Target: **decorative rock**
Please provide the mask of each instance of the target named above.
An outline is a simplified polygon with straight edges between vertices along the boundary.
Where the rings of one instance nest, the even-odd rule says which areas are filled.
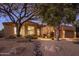
[[[40,49],[40,42],[35,42],[34,45],[34,55],[37,56],[42,56],[42,53]]]

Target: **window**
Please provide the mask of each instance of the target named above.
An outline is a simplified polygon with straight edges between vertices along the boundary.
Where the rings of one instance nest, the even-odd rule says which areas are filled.
[[[28,35],[34,35],[35,34],[34,31],[34,27],[32,26],[28,26]]]

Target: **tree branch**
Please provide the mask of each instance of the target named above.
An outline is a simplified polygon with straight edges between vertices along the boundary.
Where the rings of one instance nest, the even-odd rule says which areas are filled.
[[[7,14],[12,22],[15,22],[15,19],[14,18],[8,11],[5,7],[6,6],[3,6],[1,3],[0,5],[4,7],[3,8],[0,8],[0,11],[1,9],[3,14]]]
[[[28,16],[27,20],[24,21],[20,24],[23,24],[28,21],[31,20],[31,19],[34,15],[40,13],[38,12],[33,12],[35,13],[30,13],[32,14],[25,16],[27,17]]]
[[[10,4],[7,4],[9,8],[9,12],[13,15],[18,19],[18,16],[15,14],[13,12],[11,8],[12,4],[10,7]]]

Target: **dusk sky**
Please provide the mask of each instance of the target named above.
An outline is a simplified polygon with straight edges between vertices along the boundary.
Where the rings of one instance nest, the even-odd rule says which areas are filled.
[[[2,23],[7,21],[4,19],[6,18],[0,17],[0,30],[2,30],[4,28]]]
[[[8,22],[6,21],[8,20],[2,17],[0,17],[0,29],[1,31],[4,27],[2,23],[4,22]],[[75,18],[78,19],[79,19],[79,15]]]

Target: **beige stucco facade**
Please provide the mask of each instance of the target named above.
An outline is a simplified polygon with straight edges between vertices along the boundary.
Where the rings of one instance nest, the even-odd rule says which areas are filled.
[[[76,37],[76,32],[74,27],[70,26],[64,26],[62,25],[59,30],[60,30],[60,38],[65,39],[70,38],[74,38],[74,39],[79,37]],[[52,31],[52,34],[53,32],[52,37],[56,37],[54,35],[55,31],[54,27],[48,26],[46,26],[42,28],[42,35],[45,34],[46,36],[50,36],[49,35]]]
[[[24,23],[21,29],[20,35],[21,34],[23,36],[31,35],[35,35],[39,36],[44,37],[44,35],[48,37],[50,36],[50,35],[52,31],[52,37],[56,37],[54,35],[55,29],[54,31],[54,27],[46,25],[45,26],[39,25],[36,23],[31,22],[27,21],[29,22]],[[60,38],[64,39],[67,38],[77,38],[76,35],[75,28],[70,26],[61,26],[60,31]],[[3,23],[4,27],[5,34],[6,36],[9,35],[16,35],[16,28],[14,24],[10,22],[6,23]]]
[[[21,29],[20,34],[23,36],[31,35],[35,35],[40,36],[41,34],[41,26],[35,23],[31,22],[28,22],[24,23]],[[11,22],[7,22],[9,23],[3,23],[4,27],[4,31],[6,36],[11,35],[16,35],[16,29],[15,25]]]

